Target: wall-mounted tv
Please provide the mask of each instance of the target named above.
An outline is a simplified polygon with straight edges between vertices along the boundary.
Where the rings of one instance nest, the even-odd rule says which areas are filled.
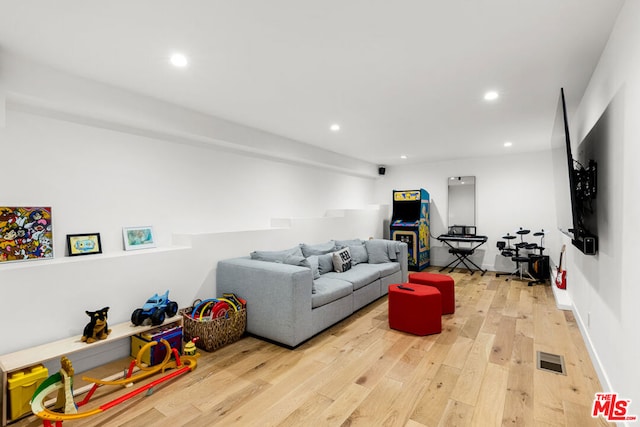
[[[595,200],[597,192],[597,163],[592,159],[584,159],[582,164],[572,156],[571,145],[564,90],[561,88],[551,142],[553,156],[556,191],[556,206],[558,225],[561,230],[571,236],[573,245],[586,254],[595,255],[598,248],[598,244],[595,215]]]

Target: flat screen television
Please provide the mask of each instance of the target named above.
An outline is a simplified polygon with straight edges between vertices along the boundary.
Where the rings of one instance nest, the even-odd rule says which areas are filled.
[[[571,144],[564,91],[561,87],[552,137],[552,148],[556,189],[556,209],[559,228],[572,238],[572,244],[585,254],[596,255],[598,247],[598,241],[595,228],[594,213],[594,203],[597,192],[597,163],[592,159],[588,159],[586,166],[577,161],[572,155]]]

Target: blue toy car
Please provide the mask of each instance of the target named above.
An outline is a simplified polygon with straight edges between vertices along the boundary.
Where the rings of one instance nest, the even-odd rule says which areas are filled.
[[[142,325],[146,319],[150,319],[152,325],[159,325],[163,323],[166,316],[171,317],[176,316],[178,309],[178,305],[175,301],[170,301],[168,297],[169,292],[168,290],[162,295],[154,294],[142,307],[137,309],[132,313],[131,322],[136,326]]]

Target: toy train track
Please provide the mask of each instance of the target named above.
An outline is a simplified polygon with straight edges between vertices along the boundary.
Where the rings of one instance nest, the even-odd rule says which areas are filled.
[[[44,402],[47,396],[58,391],[58,395],[73,396],[72,387],[73,380],[71,364],[63,357],[63,369],[47,378],[36,390],[31,401],[31,408],[33,413],[43,420],[43,427],[52,427],[55,420],[55,427],[61,427],[63,421],[85,418],[97,415],[134,397],[139,394],[185,373],[190,372],[196,368],[198,355],[192,356],[179,356],[177,350],[171,348],[166,340],[159,341],[167,347],[165,359],[158,365],[151,367],[144,366],[140,361],[146,351],[150,350],[157,342],[151,342],[140,349],[136,358],[131,364],[127,373],[123,379],[109,381],[83,377],[83,379],[94,384],[82,402],[56,402],[55,406],[63,408],[66,412],[56,412],[46,407]],[[157,379],[126,394],[90,410],[77,412],[77,408],[83,406],[88,403],[96,389],[100,386],[125,386],[168,369],[177,369]],[[132,376],[134,365],[140,369],[141,373]],[[173,354],[175,360],[170,360]]]

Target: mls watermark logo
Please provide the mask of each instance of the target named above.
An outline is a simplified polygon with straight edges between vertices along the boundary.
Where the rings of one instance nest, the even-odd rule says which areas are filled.
[[[596,418],[601,415],[608,421],[635,421],[638,417],[634,415],[627,415],[627,411],[631,401],[630,399],[618,399],[617,393],[596,393],[592,409],[592,417]]]

